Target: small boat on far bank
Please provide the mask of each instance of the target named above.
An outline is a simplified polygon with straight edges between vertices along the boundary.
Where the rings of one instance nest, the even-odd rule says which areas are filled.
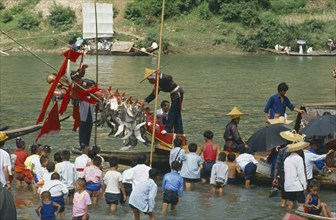
[[[269,48],[261,48],[261,50],[273,53],[274,54],[280,55],[295,56],[328,56],[336,56],[336,51],[328,52],[330,51],[313,51],[310,53],[302,53],[304,54],[297,52],[291,52],[281,51]]]
[[[332,217],[326,217],[321,215],[322,213],[319,215],[317,215],[306,213],[302,210],[301,209],[297,209],[295,212],[297,215],[308,219],[321,220],[336,220],[336,214],[335,212],[331,212],[331,214],[334,216]]]

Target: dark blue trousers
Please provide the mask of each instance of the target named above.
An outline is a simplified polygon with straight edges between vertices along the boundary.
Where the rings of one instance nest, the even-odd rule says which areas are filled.
[[[88,115],[86,121],[80,121],[79,130],[79,142],[80,146],[90,146],[90,141],[93,124],[93,121],[90,109],[89,110]]]
[[[183,99],[183,95],[184,94],[180,93],[180,97],[173,100],[171,100],[171,106],[169,110],[167,123],[165,129],[168,133],[172,133],[174,127],[174,133],[183,134],[183,128],[181,112],[182,105]]]

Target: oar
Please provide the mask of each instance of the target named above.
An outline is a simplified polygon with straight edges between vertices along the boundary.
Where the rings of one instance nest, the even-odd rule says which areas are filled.
[[[0,49],[0,53],[5,55],[9,56],[9,54],[1,50]]]
[[[147,54],[153,56],[157,56],[153,53],[148,52],[146,51],[142,51],[141,49],[134,47],[130,47],[132,48],[136,50],[136,51],[140,51]]]

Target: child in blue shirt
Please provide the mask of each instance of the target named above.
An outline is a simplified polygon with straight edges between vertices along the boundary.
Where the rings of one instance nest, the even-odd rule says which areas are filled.
[[[183,196],[183,179],[181,175],[177,172],[181,169],[181,163],[177,161],[173,161],[171,167],[171,172],[164,175],[162,184],[163,200],[162,211],[162,215],[166,215],[167,213],[168,205],[171,204],[171,210],[175,210],[175,207],[180,199],[178,198]]]
[[[181,159],[183,163],[181,171],[181,175],[184,179],[186,183],[185,184],[186,190],[190,189],[192,183],[196,183],[200,181],[200,173],[203,162],[202,158],[200,156],[196,154],[197,148],[197,144],[193,143],[192,143],[188,145],[188,147],[190,153],[183,155]]]
[[[51,198],[51,193],[48,191],[44,191],[41,195],[41,202],[36,209],[37,216],[38,215],[41,219],[42,220],[53,220],[56,218],[55,213],[55,207],[57,207],[57,215],[59,214],[61,207],[58,203],[52,201]]]

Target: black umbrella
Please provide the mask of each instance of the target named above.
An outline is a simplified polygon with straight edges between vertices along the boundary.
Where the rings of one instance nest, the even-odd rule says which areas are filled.
[[[266,151],[270,150],[279,145],[282,145],[287,143],[287,141],[280,136],[280,132],[285,131],[292,130],[294,129],[290,126],[285,124],[279,124],[271,124],[266,126],[259,129],[248,139],[247,143],[251,150],[256,151]]]
[[[336,132],[336,115],[325,115],[323,116],[319,116],[315,119],[309,122],[300,132],[302,134],[309,138],[313,136],[327,136]]]

